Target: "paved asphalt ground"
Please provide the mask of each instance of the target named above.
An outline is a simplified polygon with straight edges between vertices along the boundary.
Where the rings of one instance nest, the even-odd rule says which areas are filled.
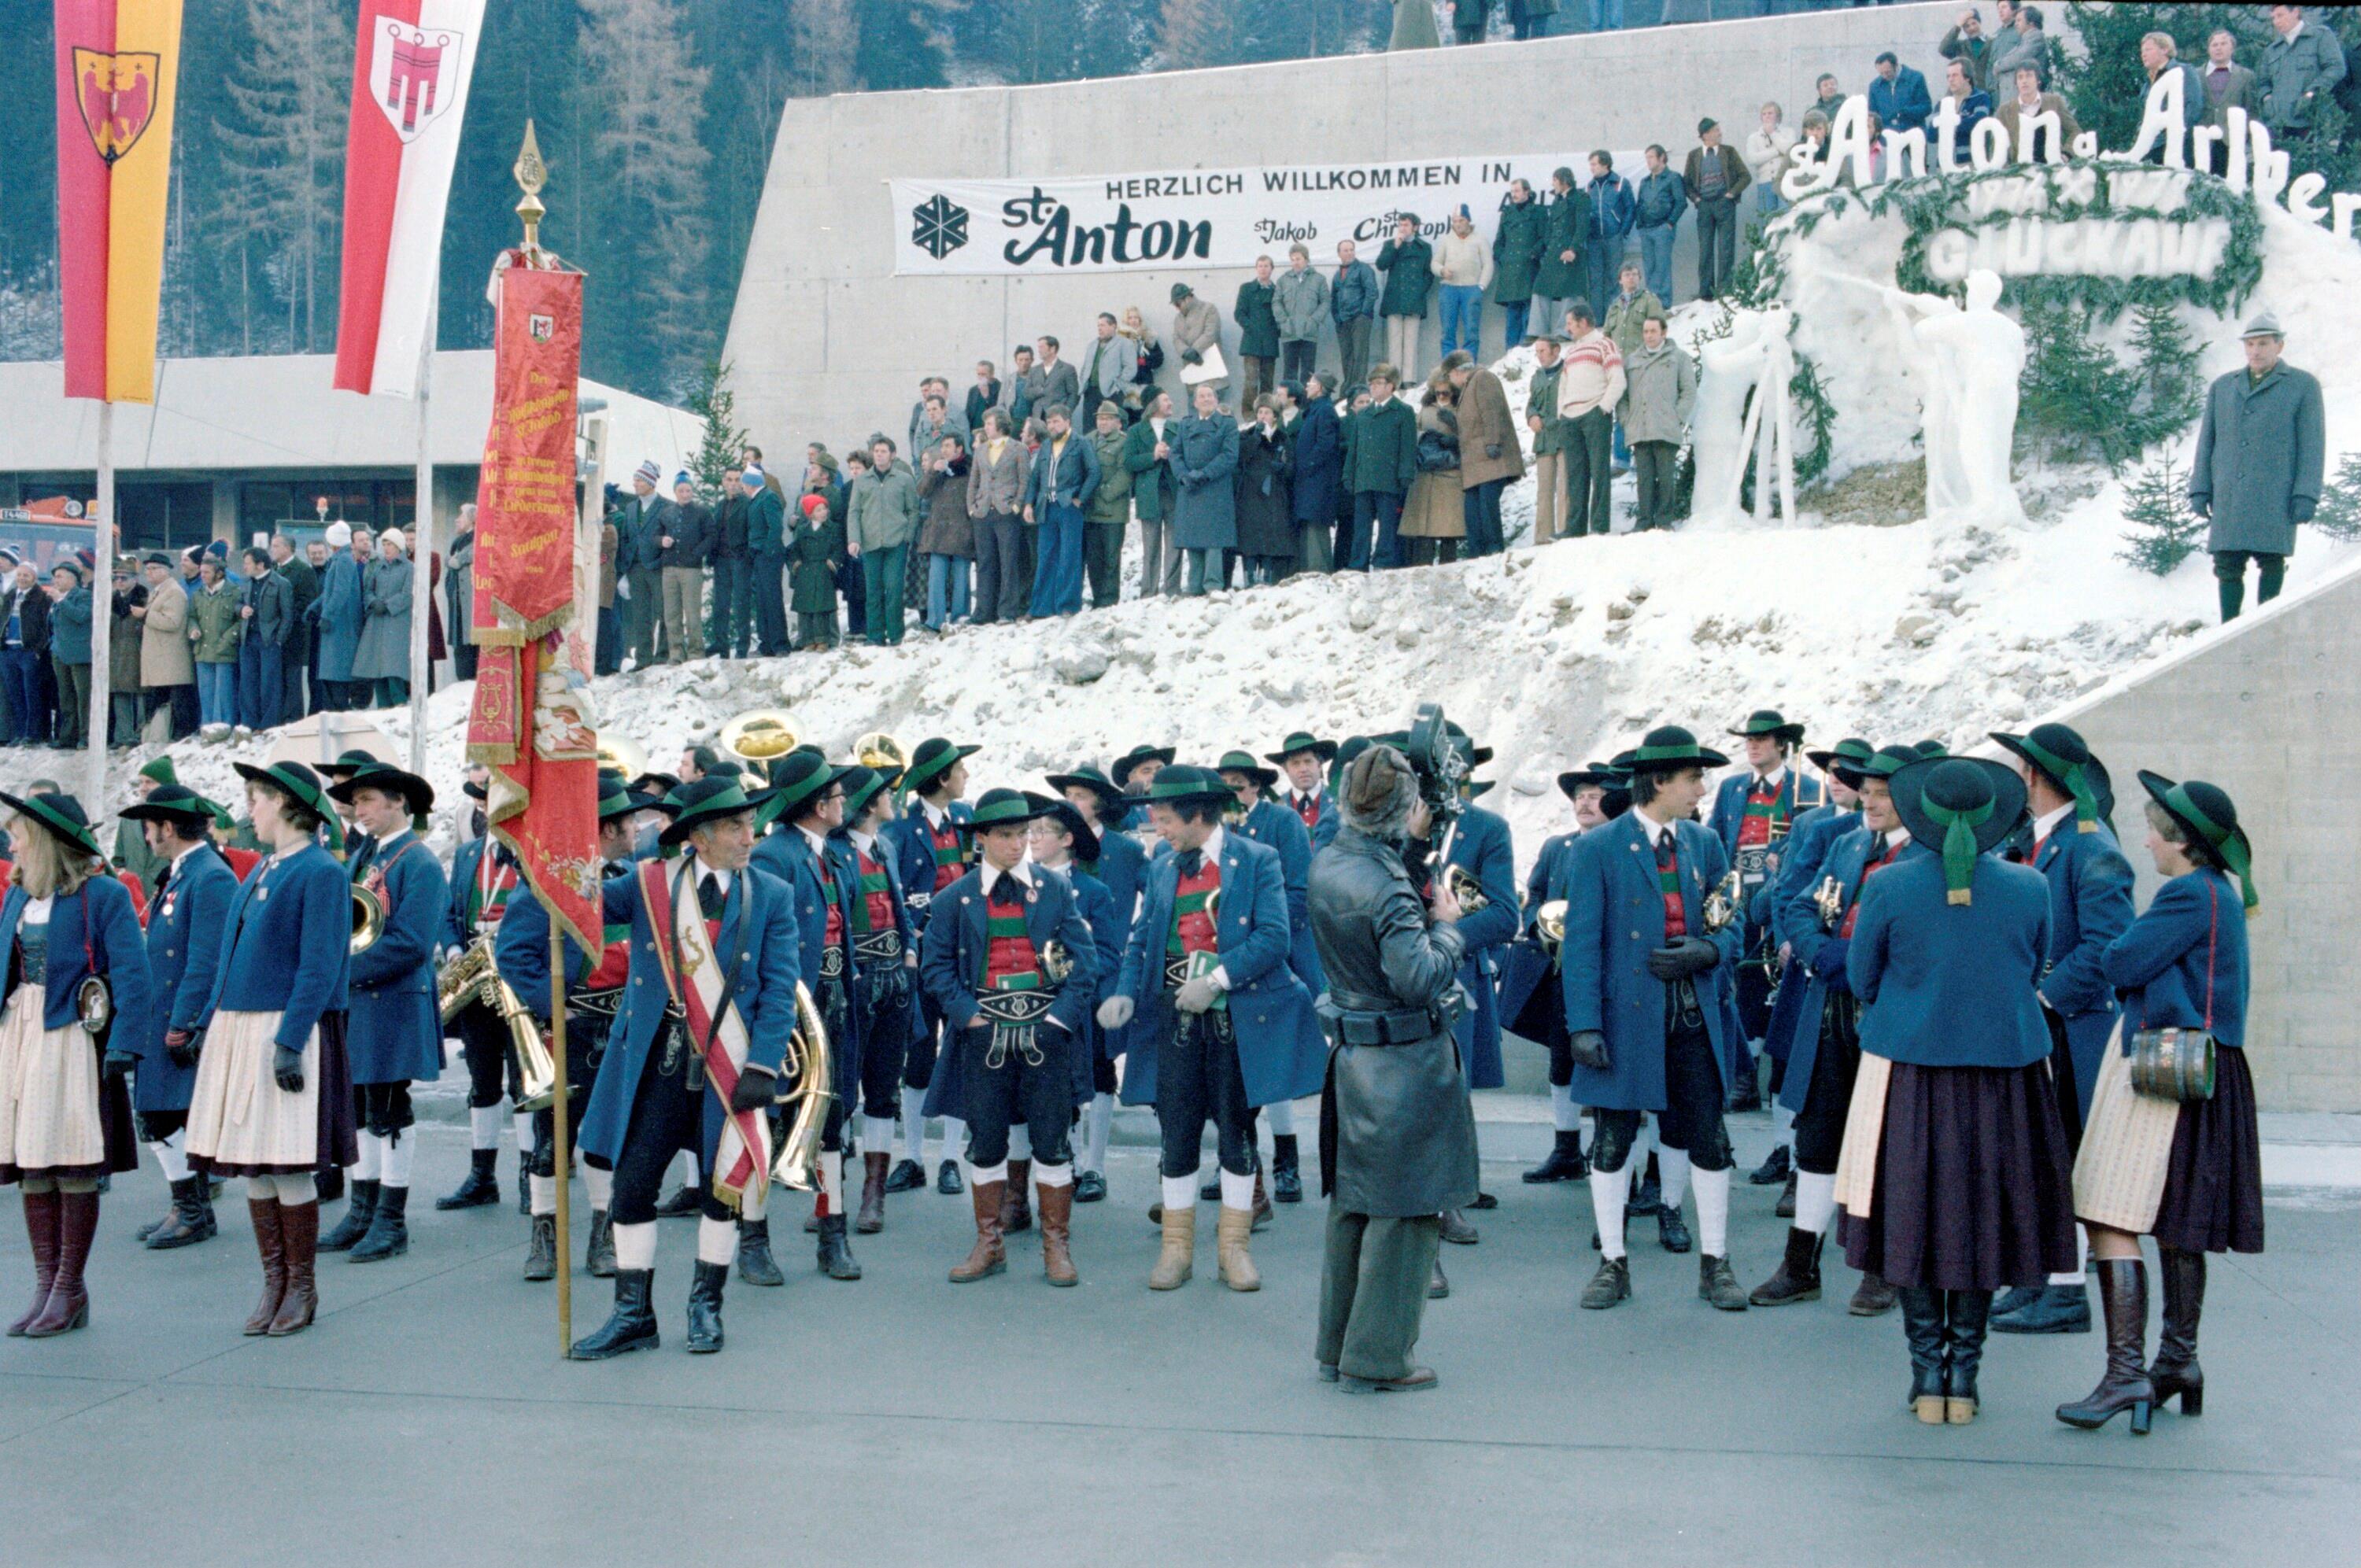
[[[553,1288],[517,1278],[524,1224],[511,1207],[438,1216],[430,1202],[464,1168],[463,1136],[437,1126],[422,1139],[412,1251],[374,1266],[324,1257],[318,1325],[287,1342],[240,1338],[258,1276],[243,1205],[232,1191],[217,1242],[148,1255],[130,1236],[162,1203],[153,1167],[116,1184],[92,1262],[93,1325],[56,1342],[0,1341],[0,1564],[341,1563],[1055,1564],[2109,1563],[2352,1563],[2361,1481],[2355,1201],[2276,1193],[2267,1255],[2216,1262],[2202,1343],[2212,1398],[2202,1420],[2159,1413],[2152,1437],[2068,1431],[2048,1412],[2096,1377],[2100,1336],[1993,1340],[1972,1428],[1922,1428],[1901,1407],[1906,1376],[1898,1323],[1846,1317],[1850,1271],[1819,1304],[1723,1317],[1695,1299],[1695,1257],[1669,1257],[1635,1224],[1634,1300],[1607,1314],[1576,1311],[1590,1221],[1580,1188],[1521,1186],[1509,1159],[1488,1163],[1481,1245],[1444,1249],[1455,1293],[1430,1309],[1421,1354],[1443,1374],[1436,1393],[1355,1399],[1314,1380],[1312,1359],[1322,1206],[1284,1209],[1256,1245],[1265,1289],[1234,1297],[1215,1280],[1208,1218],[1193,1284],[1150,1295],[1152,1154],[1119,1146],[1109,1202],[1078,1211],[1079,1289],[1045,1287],[1034,1234],[1016,1239],[1007,1276],[960,1288],[943,1277],[966,1247],[968,1202],[923,1192],[894,1200],[885,1234],[856,1242],[867,1278],[839,1284],[815,1275],[798,1218],[780,1226],[785,1289],[729,1288],[727,1352],[693,1359],[679,1345],[693,1225],[666,1222],[656,1281],[665,1347],[596,1366],[558,1360]],[[1768,1189],[1739,1189],[1732,1227],[1740,1275],[1750,1286],[1771,1270],[1782,1234]],[[0,1199],[0,1298],[14,1315],[29,1269],[14,1197]],[[577,1276],[577,1332],[603,1321],[609,1287]]]

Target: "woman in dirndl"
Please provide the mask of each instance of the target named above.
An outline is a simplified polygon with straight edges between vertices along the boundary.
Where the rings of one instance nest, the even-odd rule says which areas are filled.
[[[2134,1433],[2147,1432],[2153,1406],[2179,1397],[2183,1416],[2201,1414],[2204,1383],[2195,1353],[2210,1252],[2261,1253],[2264,1221],[2256,1100],[2242,1046],[2250,981],[2246,920],[2256,905],[2250,844],[2227,794],[2202,780],[2178,783],[2146,771],[2137,775],[2148,794],[2147,847],[2164,883],[2149,906],[2101,956],[2104,977],[2123,996],[2117,1038],[2102,1064],[2074,1176],[2075,1208],[2091,1234],[2107,1331],[2106,1370],[2091,1395],[2055,1412],[2065,1424],[2093,1430],[2129,1409]],[[2161,1084],[2137,1085],[2133,1062],[2144,1031],[2180,1030],[2179,1047],[2204,1051],[2200,1038],[2211,1037],[2213,1069],[2211,1094],[2201,1098],[2169,1098]],[[2138,1237],[2158,1242],[2163,1279],[2163,1321],[2156,1360],[2144,1365],[2148,1284]]]
[[[31,1306],[5,1331],[10,1337],[47,1338],[85,1326],[90,1310],[83,1273],[97,1223],[103,1177],[137,1168],[137,1146],[126,1083],[130,1053],[106,1049],[115,1014],[121,1014],[126,1042],[137,1034],[149,1005],[148,969],[142,933],[126,888],[102,872],[104,857],[79,800],[59,793],[22,798],[2,794],[15,862],[13,880],[0,906],[0,953],[5,953],[0,999],[0,1185],[19,1183],[36,1276]]]
[[[243,1329],[247,1335],[286,1336],[309,1326],[315,1313],[319,1205],[316,1171],[355,1163],[357,1151],[344,1034],[352,897],[346,870],[318,840],[324,824],[334,845],[342,847],[337,816],[315,773],[291,761],[261,768],[240,763],[255,834],[272,852],[244,880],[231,906],[214,994],[196,1023],[197,1066],[186,1135],[189,1161],[197,1173],[244,1176],[263,1277],[262,1298]]]
[[[2040,872],[1994,858],[2025,811],[2026,784],[2013,770],[1990,761],[1929,758],[1897,770],[1888,782],[1894,808],[1914,844],[1861,887],[1846,977],[1860,1004],[1860,1062],[1836,1178],[1848,1262],[1896,1286],[1913,1375],[1907,1402],[1922,1422],[1964,1424],[1974,1420],[1992,1292],[2009,1286],[2040,1284],[2075,1261],[2070,1150],[2048,1065],[2051,1044],[2035,988],[2046,959],[2050,919],[2048,883]]]

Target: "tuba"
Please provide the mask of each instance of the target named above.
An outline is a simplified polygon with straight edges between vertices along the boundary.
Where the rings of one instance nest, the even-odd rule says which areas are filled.
[[[796,992],[796,1026],[791,1033],[781,1067],[780,1082],[793,1081],[794,1087],[780,1098],[779,1104],[793,1107],[792,1117],[770,1171],[773,1179],[795,1190],[813,1191],[819,1186],[818,1157],[823,1125],[832,1099],[832,1052],[825,1023],[808,987],[799,981]]]
[[[628,780],[642,776],[648,771],[648,757],[644,748],[625,736],[601,732],[597,749],[598,765],[603,769],[611,769],[620,773]]]
[[[801,741],[804,727],[795,716],[783,710],[754,709],[735,716],[723,724],[717,740],[722,750],[741,762],[757,764],[766,773],[770,763],[790,753]]]
[[[490,1008],[509,1030],[521,1090],[515,1109],[530,1113],[551,1107],[555,1097],[554,1059],[536,1020],[495,967],[491,935],[478,937],[459,957],[445,966],[437,983],[438,1017],[446,1025],[466,1007],[479,1003]]]
[[[351,928],[348,955],[357,955],[369,948],[382,935],[387,916],[383,900],[376,890],[363,883],[356,883],[351,885],[352,905]]]
[[[852,744],[856,762],[892,780],[897,780],[909,765],[909,751],[897,738],[889,732],[876,730],[862,735]]]

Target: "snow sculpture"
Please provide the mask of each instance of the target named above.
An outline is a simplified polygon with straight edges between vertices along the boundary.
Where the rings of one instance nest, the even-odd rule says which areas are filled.
[[[1884,291],[1903,339],[1905,370],[1920,396],[1927,469],[1927,515],[1931,519],[2006,524],[2026,521],[2009,476],[2019,382],[2027,355],[2023,329],[1995,308],[2003,286],[1997,273],[1980,269],[1968,274],[1964,309],[1945,297]]]
[[[1729,334],[1698,345],[1698,378],[1691,428],[1694,471],[1691,523],[1734,523],[1746,516],[1740,504],[1750,449],[1757,463],[1753,521],[1763,523],[1770,519],[1773,475],[1776,480],[1780,514],[1792,521],[1797,517],[1794,498],[1794,414],[1789,388],[1794,367],[1787,309],[1776,305],[1764,310],[1733,310]]]

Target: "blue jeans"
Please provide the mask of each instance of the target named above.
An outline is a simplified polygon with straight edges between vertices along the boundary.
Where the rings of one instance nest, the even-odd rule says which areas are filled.
[[[931,554],[928,559],[928,597],[924,625],[930,630],[941,630],[949,622],[968,620],[970,615],[971,562],[965,557]]]
[[[1081,509],[1068,503],[1049,503],[1038,510],[1038,520],[1032,532],[1036,561],[1029,609],[1032,618],[1077,613],[1081,608],[1083,577],[1082,553],[1084,521]]]
[[[1673,303],[1673,252],[1678,226],[1676,223],[1637,230],[1644,285],[1667,308]]]
[[[900,644],[906,629],[906,568],[907,546],[863,551],[860,563],[865,593],[865,625],[868,640],[878,645]]]
[[[235,726],[238,722],[237,701],[237,665],[232,663],[214,663],[200,661],[195,663],[202,725]]]
[[[1763,181],[1756,183],[1755,188],[1758,193],[1758,218],[1766,220],[1784,211],[1789,204],[1772,181]]]
[[[241,644],[238,670],[239,721],[255,731],[272,728],[280,722],[279,705],[282,684],[282,649],[251,636]]]
[[[1504,322],[1503,351],[1513,348],[1524,340],[1527,334],[1531,302],[1530,298],[1524,302],[1502,302],[1500,306]]]
[[[1402,565],[1398,532],[1404,497],[1388,492],[1356,492],[1349,561],[1350,570],[1389,569]]]
[[[1624,28],[1625,0],[1588,0],[1588,25],[1591,31]]]
[[[1481,308],[1483,291],[1481,286],[1445,285],[1440,288],[1442,333],[1441,352],[1446,356],[1461,346],[1480,358]]]
[[[46,696],[48,656],[45,652],[11,647],[0,654],[0,677],[5,677],[5,691],[13,743],[34,744],[47,741],[50,737],[49,705]]]

